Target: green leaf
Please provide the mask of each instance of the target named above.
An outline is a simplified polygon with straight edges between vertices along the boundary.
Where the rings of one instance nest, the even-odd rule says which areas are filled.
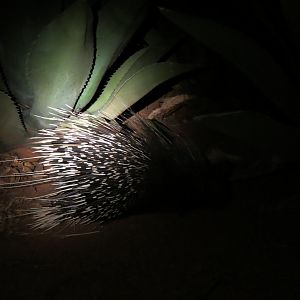
[[[182,14],[165,9],[161,9],[162,14],[177,25],[183,30],[207,47],[214,51],[237,67],[241,71],[263,92],[265,96],[271,100],[276,106],[284,111],[284,113],[298,121],[300,120],[300,113],[299,94],[297,90],[281,67],[266,50],[253,40],[234,29],[219,23],[212,20],[204,19]]]
[[[77,104],[75,109],[79,110],[85,107],[90,101],[94,95],[104,74],[115,61],[145,18],[147,10],[146,0],[113,0],[107,2],[98,14],[98,22],[96,34],[96,56],[94,68],[90,79]]]
[[[299,51],[300,49],[300,8],[299,1],[297,0],[280,0],[283,11],[283,13],[287,22],[288,27],[289,26],[291,34],[294,39],[295,44],[298,48]]]
[[[125,80],[126,80],[131,77],[131,76],[142,68],[146,66],[154,63],[159,61],[159,59],[169,50],[165,47],[160,46],[149,46],[149,47],[142,49],[142,53],[133,63],[124,75],[122,79],[121,85]]]
[[[178,34],[175,36],[171,36],[168,38],[163,39],[158,33],[151,30],[146,36],[146,40],[149,45],[144,51],[142,55],[137,59],[128,71],[122,80],[124,81],[132,76],[136,72],[142,68],[150,64],[157,62],[165,56],[179,41],[182,37],[182,35]]]
[[[100,96],[94,104],[92,109],[99,111],[105,105],[111,102],[115,91],[122,86],[124,82],[145,66],[152,64],[156,62],[165,54],[168,49],[167,47],[158,47],[150,46],[145,48],[138,51],[124,62],[121,66],[113,75],[108,82]]]
[[[93,109],[99,111],[105,105],[110,103],[115,91],[128,79],[132,76],[138,71],[146,66],[157,62],[161,59],[179,42],[183,35],[177,32],[179,31],[174,30],[174,25],[169,32],[173,33],[168,35],[165,30],[170,29],[170,24],[167,25],[162,22],[159,23],[159,28],[153,28],[146,34],[145,39],[149,46],[138,51],[133,55],[126,60],[121,66],[113,75],[110,79],[99,97],[93,106]]]
[[[148,50],[145,48],[137,52],[126,60],[121,66],[112,76],[105,87],[100,96],[97,100],[93,105],[93,110],[96,111],[100,110],[111,98],[115,90],[121,83],[128,72],[139,58]]]
[[[6,150],[17,145],[22,143],[26,136],[26,134],[21,122],[15,105],[8,95],[7,95],[0,91],[0,109],[1,113],[0,124],[0,150]]]
[[[37,127],[47,127],[49,122],[39,117],[50,117],[49,112],[49,107],[62,108],[66,109],[66,105],[73,107],[89,76],[93,58],[92,13],[85,1],[78,1],[69,7],[56,19],[52,22],[42,31],[33,48],[28,64],[29,76],[34,95],[34,101],[30,116],[30,126]]]
[[[7,82],[12,93],[17,98],[19,103],[27,106],[31,106],[33,95],[26,76],[26,65],[27,57],[33,42],[37,37],[42,28],[55,16],[58,15],[61,9],[61,0],[55,0],[45,3],[44,1],[36,0],[15,0],[13,1],[6,1],[5,5],[1,7],[0,14],[0,57],[3,70],[6,76]]]
[[[162,63],[157,63],[149,65],[139,70],[130,77],[125,80],[114,92],[110,100],[101,110],[101,114],[103,114],[110,119],[114,119],[136,102],[147,94],[153,89],[162,83],[181,74],[192,70],[196,68],[196,66],[178,64],[176,63],[164,62]],[[95,102],[87,111],[93,114],[99,112],[97,104]]]

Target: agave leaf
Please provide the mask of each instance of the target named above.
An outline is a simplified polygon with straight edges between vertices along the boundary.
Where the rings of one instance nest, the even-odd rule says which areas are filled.
[[[169,49],[166,47],[158,47],[150,46],[136,52],[136,53],[127,59],[121,66],[113,75],[108,82],[100,96],[94,104],[92,109],[99,111],[104,106],[108,103],[110,103],[115,91],[122,86],[124,82],[145,66],[152,64],[158,61],[165,53]],[[127,109],[128,107],[124,108]]]
[[[49,112],[49,107],[62,108],[66,109],[66,105],[73,107],[85,84],[89,75],[93,58],[92,13],[85,1],[78,1],[69,7],[56,19],[48,25],[41,33],[34,46],[28,62],[29,77],[34,94],[34,101],[30,116],[30,126],[37,127],[47,127],[50,122],[38,117],[50,117]]]
[[[145,35],[145,40],[149,46],[144,49],[143,48],[143,52],[134,62],[123,77],[122,81],[119,83],[121,84],[139,70],[144,67],[159,61],[160,60],[179,43],[183,36],[182,34],[175,30],[174,31],[174,26],[167,25],[161,20],[158,25],[160,30],[153,28]]]
[[[115,89],[120,85],[123,80],[123,79],[128,72],[134,64],[147,50],[146,48],[138,51],[133,55],[126,60],[121,66],[111,77],[100,96],[97,100],[93,105],[93,110],[99,110],[109,101],[112,96]]]
[[[0,149],[3,151],[22,143],[26,136],[26,134],[19,117],[16,107],[10,97],[4,93],[0,91],[0,109],[1,113],[0,124]]]
[[[142,68],[150,64],[157,62],[163,58],[179,41],[183,37],[179,34],[165,39],[151,31],[146,35],[146,40],[149,45],[144,52],[134,63],[128,71],[122,80],[124,81],[132,76],[136,72]]]
[[[159,46],[149,46],[147,47],[143,49],[142,48],[143,52],[134,62],[123,76],[121,84],[139,70],[144,67],[159,61],[162,56],[169,50],[167,47]]]
[[[288,162],[296,162],[300,163],[300,156],[299,158],[300,146],[299,142],[300,136],[300,130],[295,129],[280,123],[265,115],[259,113],[247,111],[235,111],[237,112],[232,112],[199,116],[195,118],[196,123],[194,125],[202,128],[206,128],[222,134],[230,138],[248,145],[248,149],[252,149],[258,152],[271,157],[278,157],[281,161]]]
[[[110,99],[110,102],[105,105],[101,110],[101,114],[103,114],[110,119],[114,119],[136,102],[147,94],[153,89],[162,83],[170,79],[196,68],[195,66],[166,62],[161,63],[155,63],[147,66],[139,70],[130,77],[126,79],[121,86],[116,89]],[[97,102],[87,110],[90,113],[94,114],[98,112]]]
[[[281,5],[283,10],[283,13],[286,19],[288,25],[290,29],[291,34],[294,39],[295,44],[298,48],[299,51],[300,49],[300,8],[299,1],[297,0],[280,0]]]
[[[256,42],[238,31],[234,29],[214,21],[186,15],[165,9],[161,9],[162,14],[172,21],[182,29],[204,45],[217,53],[237,67],[241,71],[263,92],[265,96],[271,100],[278,108],[282,109],[285,113],[298,121],[300,118],[300,113],[299,94],[294,85],[290,81],[287,75],[280,66],[267,51]]]
[[[45,4],[45,1],[35,0],[15,0],[10,2],[8,1],[5,5],[1,7],[0,16],[0,57],[3,70],[6,76],[6,80],[13,95],[17,98],[19,103],[30,106],[32,102],[33,95],[26,77],[26,62],[28,53],[32,43],[36,38],[41,29],[55,16],[59,14],[61,7],[61,0],[54,0]]]
[[[76,106],[76,110],[80,110],[88,104],[94,95],[103,76],[109,67],[113,64],[135,32],[136,32],[146,15],[147,9],[146,0],[112,0],[107,2],[98,14],[98,23],[96,33],[96,56],[94,68],[91,77]]]
[[[149,46],[138,51],[133,55],[126,60],[121,66],[113,75],[110,79],[99,97],[94,105],[93,109],[99,111],[105,105],[110,102],[115,90],[117,90],[124,82],[138,71],[144,67],[159,61],[161,59],[177,44],[182,37],[182,34],[178,34],[178,31],[174,35],[174,29],[172,30],[173,34],[167,35],[166,31],[164,36],[163,30],[152,29],[146,34],[145,39]],[[165,26],[163,23],[163,27],[165,30]]]

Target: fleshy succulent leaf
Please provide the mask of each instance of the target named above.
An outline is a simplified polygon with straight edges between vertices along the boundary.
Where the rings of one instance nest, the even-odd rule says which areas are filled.
[[[162,22],[164,26],[160,26],[165,30],[152,29],[145,35],[145,40],[149,46],[146,47],[138,51],[126,60],[120,67],[113,75],[110,79],[99,97],[95,103],[94,108],[97,107],[97,110],[101,110],[101,108],[111,101],[115,90],[116,90],[128,79],[138,71],[146,66],[157,62],[161,59],[179,42],[183,35],[179,33],[175,30],[173,25],[173,34],[167,36],[166,32],[166,25]]]
[[[30,127],[48,127],[48,121],[38,117],[50,117],[49,112],[49,107],[62,108],[66,108],[66,105],[73,107],[88,78],[92,64],[93,58],[92,14],[90,8],[85,1],[77,1],[66,9],[61,15],[46,26],[39,36],[34,45],[28,63],[28,69],[30,81],[34,95],[34,101],[30,116]]]
[[[34,0],[17,0],[12,2],[8,2],[3,6],[1,7],[0,16],[0,57],[3,70],[10,90],[17,99],[19,103],[29,106],[31,105],[33,97],[31,89],[26,77],[26,62],[28,53],[32,43],[37,37],[41,29],[54,17],[59,14],[61,7],[61,0],[55,0],[48,2],[46,7],[44,1]]]
[[[147,1],[143,0],[127,0],[123,1],[117,0],[113,0],[105,3],[98,13],[98,21],[96,33],[96,56],[94,68],[91,77],[76,106],[77,111],[84,108],[90,101],[96,92],[100,82],[108,68],[113,64],[122,51],[139,27],[146,15],[147,11]]]
[[[141,49],[134,54],[125,61],[116,72],[112,75],[97,101],[93,105],[94,109],[100,110],[110,99],[113,94],[114,90],[118,87],[123,80],[123,79],[131,68],[140,57],[144,54],[147,49]]]
[[[154,63],[158,61],[165,53],[169,49],[166,47],[159,47],[149,46],[138,51],[133,55],[126,60],[121,66],[113,75],[108,82],[100,96],[97,100],[94,105],[94,110],[97,106],[97,110],[101,110],[101,108],[111,101],[115,91],[128,79],[141,69],[146,66]]]
[[[126,74],[125,72],[120,83],[121,84],[139,70],[144,67],[150,64],[152,64],[158,61],[161,56],[165,53],[165,48],[161,47],[160,47],[149,46],[139,51],[143,52],[138,56],[138,57],[130,66],[130,68],[128,68]]]
[[[298,121],[300,120],[300,113],[299,94],[297,90],[290,80],[287,74],[268,52],[254,40],[246,36],[237,30],[224,25],[212,20],[187,15],[161,8],[161,13],[177,25],[183,30],[207,47],[215,52],[230,62],[247,76],[261,92],[279,108],[283,110],[285,114]]]
[[[152,29],[146,34],[145,39],[149,46],[141,50],[144,52],[138,57],[127,71],[120,83],[121,84],[135,73],[141,69],[146,66],[157,62],[163,58],[180,40],[182,37],[182,35],[176,31],[175,35],[171,29],[172,34],[169,34],[169,36],[163,35],[160,31]]]
[[[17,145],[22,143],[26,136],[26,134],[20,119],[15,105],[8,95],[0,91],[0,109],[1,113],[0,124],[0,150],[6,150]]]
[[[156,87],[166,81],[198,67],[194,65],[185,65],[176,63],[164,62],[162,63],[155,63],[144,67],[136,72],[130,77],[125,80],[113,93],[109,101],[102,107],[100,112],[97,103],[97,102],[87,110],[89,113],[96,114],[99,112],[108,118],[113,119],[117,117],[136,102],[147,94]]]

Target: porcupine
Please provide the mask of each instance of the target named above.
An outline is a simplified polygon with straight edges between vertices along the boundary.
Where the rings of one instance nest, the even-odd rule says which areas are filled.
[[[34,151],[45,167],[44,171],[31,174],[40,177],[27,182],[20,183],[20,186],[51,182],[54,187],[54,191],[46,195],[38,196],[35,200],[40,201],[42,207],[30,209],[34,219],[33,228],[50,229],[66,222],[71,224],[97,222],[101,223],[122,216],[132,209],[139,206],[145,197],[145,182],[151,178],[156,177],[156,182],[160,181],[164,176],[177,171],[177,167],[186,163],[192,156],[180,139],[166,127],[157,122],[138,118],[140,131],[135,130],[115,122],[108,122],[103,118],[83,113],[75,115],[59,109],[54,119],[60,123],[53,128],[39,130],[36,136],[31,139]],[[171,165],[174,170],[168,169]]]

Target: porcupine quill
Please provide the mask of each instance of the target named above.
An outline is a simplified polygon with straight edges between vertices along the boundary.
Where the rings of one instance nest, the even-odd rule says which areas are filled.
[[[12,188],[51,183],[54,188],[53,192],[33,198],[26,199],[41,202],[41,207],[31,208],[29,213],[34,217],[32,228],[49,230],[66,222],[70,224],[85,224],[93,222],[101,223],[122,216],[134,205],[138,194],[143,188],[143,183],[147,178],[147,174],[151,168],[152,161],[164,153],[163,160],[172,153],[174,147],[179,147],[172,142],[173,136],[168,134],[168,129],[163,127],[157,127],[155,123],[139,119],[142,130],[138,132],[121,126],[114,122],[108,122],[103,118],[83,113],[77,114],[62,110],[54,109],[55,113],[52,119],[60,123],[48,129],[39,130],[37,136],[31,138],[32,149],[46,169],[42,171],[22,174],[28,176],[34,176],[35,179],[9,184],[2,184],[2,187]],[[174,160],[182,161],[183,156],[172,155]]]

